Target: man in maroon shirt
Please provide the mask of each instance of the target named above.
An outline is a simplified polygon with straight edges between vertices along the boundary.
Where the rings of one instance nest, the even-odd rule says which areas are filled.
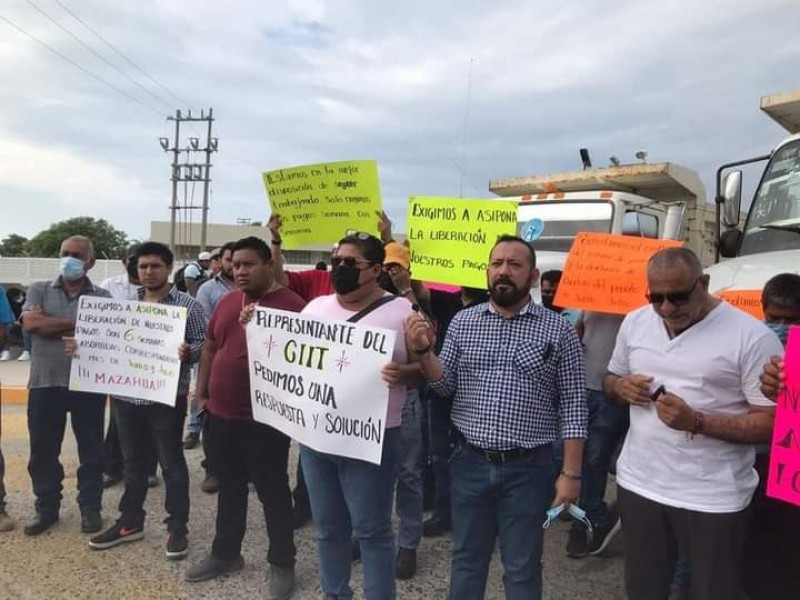
[[[295,548],[293,538],[291,499],[287,473],[289,438],[282,433],[253,419],[250,396],[249,373],[245,328],[239,321],[241,309],[250,304],[300,313],[306,302],[274,279],[271,253],[265,242],[253,236],[237,241],[233,248],[233,275],[238,288],[222,298],[208,325],[201,358],[196,391],[198,408],[207,411],[207,432],[220,485],[215,534],[211,552],[203,561],[193,566],[186,574],[187,581],[204,581],[242,568],[241,544],[245,533],[248,496],[248,482],[252,480],[264,509],[269,540],[268,561],[270,565],[267,598],[273,600],[288,598],[294,586]]]

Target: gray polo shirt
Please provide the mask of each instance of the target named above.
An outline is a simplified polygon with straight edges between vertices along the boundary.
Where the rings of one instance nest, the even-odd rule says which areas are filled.
[[[71,359],[65,352],[65,346],[61,337],[48,337],[32,334],[31,356],[29,389],[53,387],[68,388],[69,382]],[[111,297],[108,291],[95,285],[87,278],[84,287],[75,298],[68,298],[60,277],[55,280],[35,282],[29,287],[22,312],[29,310],[33,306],[39,306],[48,317],[76,319],[80,295]]]

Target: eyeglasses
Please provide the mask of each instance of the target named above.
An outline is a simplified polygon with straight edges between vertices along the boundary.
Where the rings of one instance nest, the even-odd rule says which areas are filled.
[[[649,303],[657,306],[661,305],[666,301],[673,305],[678,306],[686,304],[689,300],[697,285],[701,281],[702,277],[698,277],[689,290],[677,292],[659,293],[647,292],[646,297]]]
[[[358,263],[366,263],[366,266],[361,269],[362,270],[368,268],[374,264],[364,259],[360,259],[355,257],[347,256],[343,257],[339,256],[333,256],[331,259],[331,263],[333,267],[343,265],[350,268],[357,268]]]

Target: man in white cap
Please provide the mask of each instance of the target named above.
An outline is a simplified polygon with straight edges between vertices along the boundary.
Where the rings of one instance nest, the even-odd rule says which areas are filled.
[[[192,297],[196,297],[197,291],[201,284],[208,279],[207,275],[212,256],[210,252],[204,251],[198,255],[197,263],[191,262],[185,268],[183,274],[186,290]]]

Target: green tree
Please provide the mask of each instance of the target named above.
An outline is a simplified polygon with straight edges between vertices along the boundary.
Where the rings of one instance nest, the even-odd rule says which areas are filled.
[[[0,242],[0,256],[11,257],[19,257],[27,255],[26,246],[29,240],[25,237],[17,234],[11,234]]]
[[[111,259],[122,258],[129,243],[127,234],[116,229],[103,219],[95,219],[91,217],[77,217],[52,224],[49,228],[39,233],[28,242],[27,247],[29,256],[44,257],[58,257],[61,241],[73,235],[83,235],[92,240],[96,258],[106,258]]]
[[[249,226],[254,227],[259,227],[263,226],[263,223],[264,222],[256,220],[258,221],[251,221],[249,224]]]

